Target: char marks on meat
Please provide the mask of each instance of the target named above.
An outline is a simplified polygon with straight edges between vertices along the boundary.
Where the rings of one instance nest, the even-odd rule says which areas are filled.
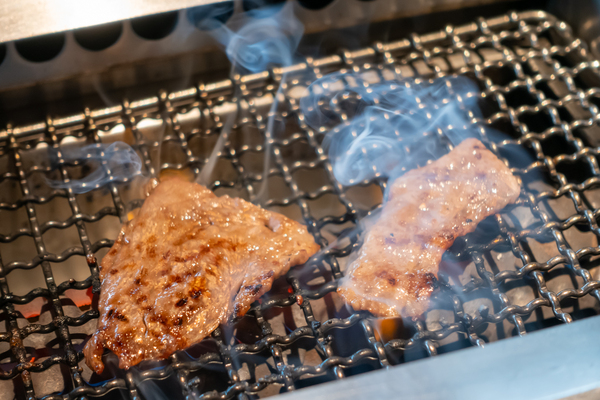
[[[103,349],[108,348],[119,357],[119,367],[127,368],[147,359],[164,359],[174,352],[199,342],[233,314],[240,316],[245,314],[252,302],[270,289],[274,279],[286,273],[292,266],[305,263],[319,248],[304,226],[280,214],[268,211],[238,198],[218,197],[208,189],[198,184],[172,179],[159,184],[145,201],[136,217],[124,225],[116,241],[101,263],[101,290],[99,300],[100,317],[97,330],[83,349],[87,363],[97,374],[104,370],[102,359]]]
[[[520,183],[506,166],[477,139],[467,139],[448,154],[422,168],[410,171],[392,183],[387,200],[376,223],[365,233],[364,241],[355,258],[348,266],[346,275],[337,291],[353,308],[368,310],[376,315],[386,317],[416,317],[427,310],[433,285],[443,253],[451,246],[456,238],[474,231],[478,223],[516,200],[520,192]]]

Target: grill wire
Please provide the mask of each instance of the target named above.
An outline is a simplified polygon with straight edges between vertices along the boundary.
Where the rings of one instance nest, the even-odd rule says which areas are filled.
[[[17,398],[75,399],[103,397],[144,398],[144,388],[154,384],[174,398],[243,399],[266,396],[393,365],[527,332],[599,313],[600,282],[595,280],[600,208],[598,150],[599,63],[588,56],[585,44],[572,36],[570,27],[544,12],[513,13],[430,34],[319,59],[309,59],[297,65],[210,84],[104,109],[21,128],[10,126],[0,134],[0,185],[10,181],[20,192],[14,200],[0,196],[0,213],[25,212],[27,225],[5,233],[6,222],[0,224],[0,252],[31,237],[36,253],[31,259],[6,262],[0,258],[1,317],[6,327],[0,334],[2,348],[0,378],[11,382]],[[233,178],[213,181],[211,188],[220,194],[229,193],[253,200],[263,179],[279,180],[287,191],[271,189],[265,207],[302,218],[324,251],[302,270],[321,277],[318,284],[307,285],[305,276],[293,269],[286,278],[289,293],[276,293],[255,303],[247,316],[235,324],[237,331],[259,332],[250,340],[241,333],[233,339],[227,327],[219,328],[193,352],[179,352],[160,364],[112,372],[91,382],[81,352],[86,336],[77,327],[94,326],[99,314],[93,307],[72,315],[66,311],[65,290],[99,289],[98,262],[117,236],[91,239],[90,227],[106,219],[125,221],[142,203],[142,197],[131,198],[128,188],[140,176],[113,183],[94,191],[107,194],[113,204],[88,214],[82,204],[90,196],[46,188],[41,196],[39,176],[52,174],[65,182],[85,172],[80,164],[59,159],[57,169],[41,161],[29,165],[24,155],[42,145],[59,150],[68,136],[99,144],[120,127],[141,156],[146,175],[156,175],[156,151],[161,143],[148,139],[141,121],[150,120],[169,123],[164,139],[161,169],[198,173],[208,158],[195,150],[199,141],[215,142],[231,104],[242,105],[233,133],[219,155],[219,162],[229,165]],[[423,321],[397,323],[384,334],[383,324],[362,312],[351,313],[342,307],[334,315],[313,311],[339,301],[335,292],[345,259],[356,245],[356,237],[344,246],[328,246],[335,233],[354,225],[378,205],[363,206],[352,197],[353,190],[337,183],[321,143],[326,130],[312,131],[306,124],[293,91],[333,71],[375,74],[380,80],[419,76],[434,78],[456,73],[468,76],[481,86],[480,98],[484,116],[477,130],[490,149],[508,162],[525,187],[516,205],[488,219],[486,235],[459,239],[445,258],[473,266],[473,277],[460,285],[442,272],[431,310]],[[46,285],[17,296],[9,287],[10,273],[41,267]],[[52,320],[46,324],[24,320],[14,307],[41,297],[47,299]],[[282,84],[282,100],[276,113],[276,125],[285,126],[285,132],[265,140],[267,102]],[[87,279],[56,281],[57,269],[70,259],[82,263],[85,257],[91,275]],[[62,390],[41,394],[35,381],[57,364],[64,380]],[[80,244],[52,253],[47,247],[48,237],[74,227]],[[68,202],[70,214],[63,219],[39,220],[40,207],[61,198]],[[332,197],[343,211],[322,216],[315,212],[314,202]],[[262,160],[254,172],[245,157],[263,156],[271,144],[269,177],[262,176]],[[33,360],[28,338],[37,335],[51,351]],[[327,183],[314,189],[298,176],[305,172],[324,175]],[[385,190],[385,180],[361,183],[361,190]],[[183,121],[196,112],[201,123],[192,128]],[[490,127],[507,133],[500,141],[488,134]],[[330,111],[341,121],[348,119],[341,107]],[[278,312],[284,314],[287,330],[276,324]],[[444,138],[438,139],[446,153],[451,147]],[[532,157],[513,156],[516,148]],[[513,268],[499,268],[501,258]],[[566,287],[553,284],[566,277]]]

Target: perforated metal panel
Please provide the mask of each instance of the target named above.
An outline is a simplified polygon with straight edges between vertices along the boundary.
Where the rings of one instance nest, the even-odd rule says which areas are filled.
[[[24,127],[9,127],[0,133],[0,318],[5,322],[0,334],[0,390],[11,398],[155,398],[161,390],[170,398],[247,398],[262,397],[442,353],[600,314],[598,273],[600,193],[598,160],[600,80],[599,63],[589,58],[584,44],[572,36],[568,26],[543,12],[515,13],[397,42],[303,62],[293,66],[227,80],[104,109]],[[308,128],[298,102],[311,81],[335,71],[370,74],[370,80],[427,79],[454,74],[466,75],[479,85],[483,118],[476,119],[478,136],[522,178],[523,190],[517,203],[483,222],[477,233],[459,239],[444,257],[444,266],[460,266],[460,272],[443,266],[430,311],[420,321],[375,320],[367,313],[348,310],[335,292],[346,259],[357,242],[357,235],[344,236],[365,216],[379,205],[386,182],[381,178],[349,188],[336,183],[322,140],[327,131]],[[228,115],[237,111],[236,123],[219,155],[210,186],[216,193],[240,196],[304,222],[324,250],[304,267],[292,270],[238,322],[217,329],[210,338],[161,362],[145,362],[127,372],[114,368],[114,356],[107,355],[108,370],[101,376],[91,375],[80,352],[98,317],[97,309],[73,306],[73,292],[99,288],[98,262],[112,244],[122,222],[143,203],[143,185],[149,177],[165,174],[197,175],[208,159]],[[50,158],[50,150],[117,141],[129,142],[144,161],[142,175],[105,185],[83,196],[68,190],[50,188],[45,178],[66,181],[88,174],[85,163]],[[40,317],[26,321],[16,309],[44,298],[47,302]],[[274,115],[274,130],[265,135],[273,96],[281,85],[282,96]],[[444,137],[427,131],[423,140],[434,140],[437,151],[444,153],[452,148]],[[342,122],[348,118],[341,107],[329,111]],[[266,197],[256,197],[266,179]],[[270,165],[265,176],[263,169],[266,151]]]

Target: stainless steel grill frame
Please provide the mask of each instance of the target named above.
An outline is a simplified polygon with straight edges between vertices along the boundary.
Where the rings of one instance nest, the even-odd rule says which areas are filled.
[[[235,75],[230,79],[174,93],[163,92],[155,97],[64,118],[56,118],[25,127],[8,127],[0,133],[0,160],[8,160],[0,181],[15,181],[20,193],[16,201],[5,201],[0,193],[0,211],[25,210],[29,226],[6,233],[0,230],[0,243],[11,245],[23,236],[33,238],[37,254],[28,260],[0,263],[0,303],[6,327],[0,334],[0,341],[10,344],[10,361],[1,363],[0,379],[15,381],[15,395],[28,399],[38,398],[34,389],[35,375],[57,364],[62,367],[65,389],[42,398],[55,399],[124,395],[134,399],[145,398],[139,387],[146,382],[171,382],[185,396],[209,399],[250,398],[265,394],[272,387],[286,391],[346,376],[468,346],[482,346],[491,338],[484,334],[491,325],[497,331],[493,340],[600,313],[600,281],[593,277],[597,267],[592,261],[600,254],[598,244],[600,207],[595,190],[600,187],[598,138],[600,63],[590,58],[584,43],[572,36],[569,26],[543,11],[533,11],[510,14],[403,40],[304,62],[251,75]],[[67,136],[102,143],[105,134],[121,124],[143,159],[146,175],[158,176],[158,168],[152,154],[162,143],[150,140],[137,123],[146,118],[167,122],[167,130],[161,146],[178,146],[184,161],[162,161],[160,170],[190,170],[197,175],[208,158],[195,153],[189,143],[196,138],[217,138],[228,114],[240,107],[235,133],[248,129],[262,134],[262,143],[229,140],[218,156],[234,169],[236,180],[215,180],[212,190],[230,189],[253,201],[256,197],[256,188],[264,179],[281,178],[289,188],[289,197],[268,199],[264,207],[284,210],[295,204],[310,232],[325,249],[306,266],[324,272],[325,282],[309,288],[293,269],[286,278],[292,293],[258,301],[239,324],[253,324],[261,333],[255,342],[232,341],[221,327],[207,340],[212,344],[196,358],[179,352],[155,369],[154,365],[118,372],[96,385],[83,378],[82,341],[73,337],[72,330],[99,317],[93,308],[75,317],[65,315],[62,299],[66,289],[99,289],[97,253],[113,245],[110,237],[91,242],[87,225],[113,215],[124,221],[144,200],[127,198],[124,192],[134,179],[107,184],[113,204],[91,215],[81,211],[81,197],[69,190],[50,190],[39,196],[32,176],[55,173],[66,183],[83,165],[58,159],[58,169],[42,163],[26,168],[22,154],[44,143],[58,150]],[[483,242],[467,235],[449,251],[456,261],[472,260],[478,278],[459,286],[441,273],[433,311],[442,303],[450,304],[451,320],[405,322],[388,340],[377,332],[376,322],[363,312],[319,320],[312,311],[318,302],[335,297],[336,281],[343,273],[340,263],[357,246],[355,235],[347,246],[330,246],[323,229],[331,226],[354,225],[375,208],[358,208],[346,189],[335,181],[329,160],[320,143],[326,130],[310,130],[291,90],[296,86],[305,86],[332,71],[359,73],[372,70],[380,79],[433,78],[454,74],[468,75],[482,86],[481,101],[491,107],[483,119],[474,119],[482,139],[499,157],[507,157],[513,172],[523,178],[526,188],[516,205],[490,219],[495,222],[494,233]],[[6,278],[15,269],[32,269],[40,266],[47,285],[20,296],[12,293]],[[91,274],[86,280],[55,283],[52,267],[74,256],[85,256]],[[47,324],[28,323],[15,311],[14,304],[26,304],[39,297],[48,299],[53,321]],[[46,231],[75,227],[81,244],[56,254],[46,250]],[[287,309],[298,306],[305,322],[282,336],[270,322],[273,308]],[[281,85],[284,100],[273,117],[297,129],[283,136],[265,137],[267,116],[274,95]],[[58,340],[60,350],[40,361],[33,361],[23,341],[32,334],[44,334],[45,344]],[[65,220],[38,221],[36,208],[57,198],[67,199],[72,215]],[[334,194],[346,212],[317,218],[310,202]],[[245,154],[262,154],[270,148],[273,164],[266,174],[251,172],[242,159]],[[323,171],[330,182],[316,189],[306,191],[295,175],[298,170]],[[285,353],[299,346],[316,350],[321,361],[315,364],[292,361]],[[510,270],[490,267],[489,254],[510,253],[520,265]],[[524,303],[513,302],[508,294],[511,284],[534,288],[532,299]],[[564,236],[573,228],[593,236],[595,245],[575,246]],[[574,211],[561,219],[547,202],[569,198]],[[557,270],[571,279],[573,287],[555,290],[548,284]],[[534,161],[522,166],[506,150],[514,146],[529,151]],[[542,113],[549,117],[549,126],[539,132],[533,131],[527,116]],[[555,245],[555,253],[541,260],[530,239]],[[250,365],[255,354],[269,360],[270,372],[260,376]],[[530,210],[532,223],[522,226],[509,214],[518,208]],[[352,331],[351,352],[339,351],[340,331]],[[225,383],[213,391],[204,374],[218,374]],[[500,142],[489,135],[488,127],[510,131]],[[301,143],[313,150],[311,159],[290,149]],[[493,306],[480,306],[466,310],[465,303],[488,298]],[[182,123],[191,110],[198,110],[195,128]],[[536,180],[547,182],[544,190],[532,190],[527,184]],[[384,191],[386,181],[361,182],[362,187],[375,183]],[[334,111],[342,122],[348,118],[340,108]],[[538,322],[528,330],[527,319]],[[448,152],[452,145],[440,138]],[[559,145],[546,145],[556,139]]]

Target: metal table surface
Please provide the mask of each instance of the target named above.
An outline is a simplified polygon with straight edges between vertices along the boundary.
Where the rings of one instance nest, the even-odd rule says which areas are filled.
[[[600,386],[600,341],[597,336],[600,331],[600,315],[588,319],[539,331],[520,338],[516,337],[489,344],[482,348],[472,348],[365,374],[279,396],[280,400],[332,400],[354,398],[373,398],[384,399],[401,398],[405,400],[425,399],[430,400],[458,399],[467,400],[473,399],[502,400],[535,399],[544,400],[559,399],[580,394],[568,400],[595,398]]]
[[[132,18],[218,2],[223,0],[126,0],[18,0],[1,0],[0,5],[0,42],[4,42],[96,25]]]

